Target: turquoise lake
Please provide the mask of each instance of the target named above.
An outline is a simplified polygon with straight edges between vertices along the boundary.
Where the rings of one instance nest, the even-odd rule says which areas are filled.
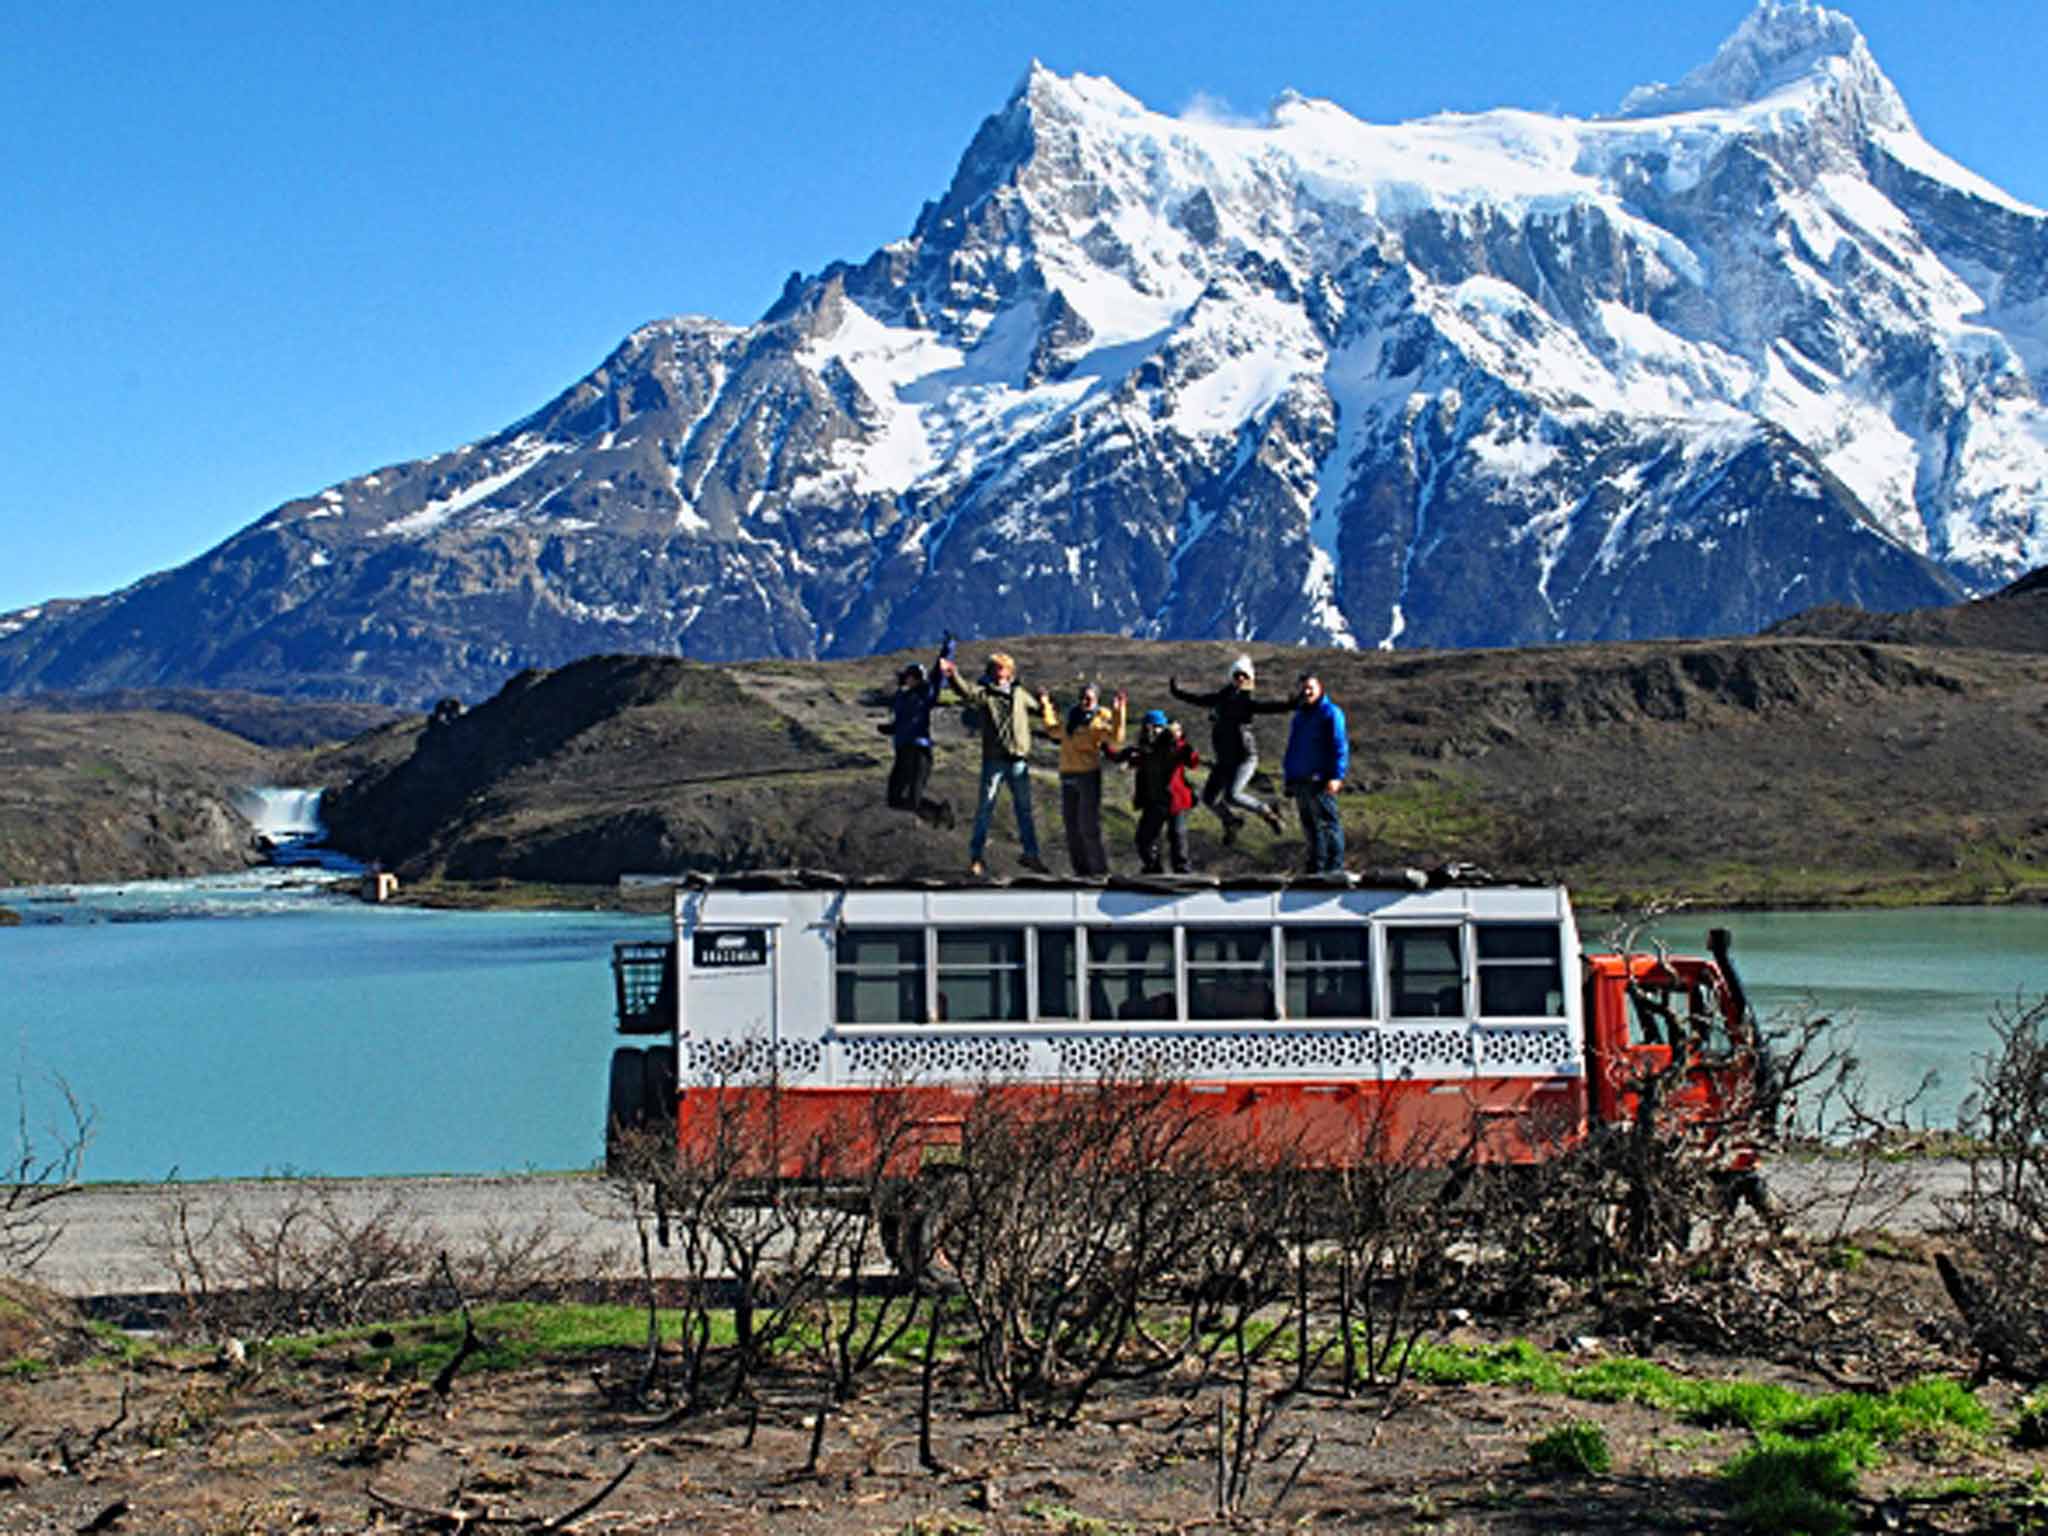
[[[26,924],[0,931],[0,1031],[33,1130],[52,1123],[59,1077],[96,1115],[85,1173],[95,1180],[147,1180],[294,1173],[346,1175],[575,1169],[598,1159],[611,1035],[610,943],[662,935],[662,920],[605,914],[452,913],[372,907],[323,891],[305,875],[281,871],[214,881],[0,893]],[[2048,911],[1924,908],[1908,912],[1682,914],[1654,931],[1676,951],[1701,951],[1709,925],[1733,928],[1736,960],[1762,1014],[1811,1006],[1856,1026],[1859,1052],[1879,1089],[1900,1094],[1932,1070],[1940,1080],[1920,1111],[1930,1123],[1949,1124],[1992,1037],[1986,1021],[1993,1007],[2048,990]],[[1588,945],[1603,936],[1603,919],[1585,919]]]
[[[29,920],[0,934],[0,1028],[38,1129],[54,1114],[52,1077],[60,1077],[97,1117],[85,1174],[104,1181],[294,1173],[343,1175],[578,1169],[600,1156],[611,1033],[610,943],[661,935],[662,921],[609,914],[454,913],[371,906],[326,893],[298,882],[231,880],[66,891],[56,902],[0,891],[0,901]]]

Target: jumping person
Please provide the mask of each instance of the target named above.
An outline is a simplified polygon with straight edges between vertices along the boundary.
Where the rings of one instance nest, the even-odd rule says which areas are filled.
[[[1249,793],[1248,787],[1260,761],[1252,719],[1259,714],[1284,714],[1295,707],[1290,698],[1265,702],[1254,699],[1255,673],[1249,655],[1236,657],[1226,686],[1205,694],[1180,690],[1176,678],[1169,678],[1170,691],[1176,699],[1211,710],[1213,759],[1201,792],[1201,802],[1214,810],[1222,823],[1224,844],[1233,843],[1244,818],[1236,813],[1239,809],[1263,817],[1276,833],[1284,830],[1284,822],[1277,810]]]
[[[1342,709],[1329,698],[1316,674],[1303,672],[1299,680],[1283,767],[1284,785],[1296,804],[1306,844],[1305,874],[1340,874],[1344,873],[1345,838],[1336,800],[1349,766],[1348,728]]]
[[[949,802],[931,799],[925,794],[933,765],[931,714],[944,684],[943,666],[952,651],[950,634],[929,674],[923,664],[911,663],[900,671],[891,704],[892,719],[877,726],[878,731],[892,738],[895,754],[887,786],[887,803],[891,808],[908,811],[936,827],[952,827],[954,818]]]
[[[1101,828],[1102,763],[1105,753],[1115,753],[1125,745],[1128,699],[1123,689],[1114,694],[1114,711],[1102,708],[1099,688],[1093,682],[1083,686],[1077,703],[1051,731],[1060,742],[1061,809],[1071,867],[1076,876],[1104,876],[1110,871]]]
[[[1029,777],[1029,756],[1034,715],[1048,729],[1054,722],[1050,698],[1040,699],[1016,682],[1014,661],[1007,653],[990,654],[981,681],[965,684],[951,659],[941,660],[940,671],[954,692],[979,714],[982,750],[977,811],[970,839],[970,873],[978,877],[987,873],[984,855],[992,814],[1000,791],[1007,783],[1018,827],[1022,867],[1040,873],[1051,873],[1041,858],[1033,818]]]
[[[1187,873],[1190,868],[1186,835],[1187,814],[1195,802],[1185,774],[1201,761],[1178,724],[1169,722],[1163,710],[1149,710],[1143,718],[1137,744],[1113,755],[1119,761],[1131,763],[1135,770],[1133,804],[1139,813],[1135,840],[1144,873],[1161,874],[1160,837],[1165,831],[1174,872]]]

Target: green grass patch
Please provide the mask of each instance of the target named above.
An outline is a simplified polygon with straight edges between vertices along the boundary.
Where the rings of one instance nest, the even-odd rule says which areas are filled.
[[[1375,845],[1393,854],[1477,846],[1488,842],[1497,830],[1497,814],[1469,785],[1439,777],[1400,781],[1360,796],[1347,795],[1339,799],[1346,825],[1369,833]]]
[[[1859,1471],[1875,1461],[1875,1449],[1866,1436],[1847,1431],[1834,1433],[1817,1440],[1795,1440],[1767,1433],[1722,1470],[1736,1495],[1736,1517],[1746,1529],[1770,1536],[1846,1536],[1856,1522],[1847,1501],[1856,1494]]]
[[[1983,1436],[1993,1429],[1992,1416],[1965,1386],[1947,1378],[1929,1378],[1883,1394],[1852,1392],[1818,1395],[1774,1383],[1701,1379],[1683,1376],[1653,1362],[1629,1358],[1608,1359],[1574,1368],[1522,1339],[1481,1349],[1442,1345],[1418,1345],[1410,1372],[1418,1380],[1446,1384],[1484,1384],[1518,1386],[1586,1401],[1637,1403],[1704,1427],[1739,1427],[1753,1432],[1812,1438],[1846,1431],[1883,1443],[1914,1433],[1945,1430]]]
[[[1527,1451],[1529,1462],[1539,1471],[1552,1476],[1574,1475],[1595,1476],[1605,1474],[1612,1466],[1612,1457],[1604,1429],[1596,1423],[1574,1419],[1532,1442]]]
[[[522,1368],[543,1359],[612,1350],[645,1348],[648,1315],[638,1307],[558,1303],[502,1303],[473,1311],[480,1346],[464,1364],[464,1374]],[[339,1345],[358,1343],[388,1333],[392,1342],[367,1349],[365,1359],[399,1374],[434,1375],[457,1352],[464,1334],[461,1317],[453,1313],[383,1325],[368,1325],[335,1332],[274,1341],[268,1348],[285,1360],[307,1361]],[[711,1314],[713,1346],[728,1346],[735,1340],[729,1312]],[[680,1337],[681,1314],[665,1310],[658,1315],[662,1339],[669,1342]]]
[[[1479,1384],[1521,1386],[1548,1393],[1563,1393],[1571,1373],[1554,1358],[1528,1342],[1520,1339],[1481,1349],[1419,1342],[1410,1359],[1410,1377],[1419,1381],[1449,1385]]]

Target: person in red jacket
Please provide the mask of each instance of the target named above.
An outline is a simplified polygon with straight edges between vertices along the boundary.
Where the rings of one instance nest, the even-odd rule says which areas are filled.
[[[1140,814],[1135,839],[1144,873],[1161,873],[1160,834],[1166,832],[1172,867],[1176,873],[1187,873],[1190,869],[1186,835],[1186,819],[1196,800],[1187,782],[1186,773],[1200,764],[1200,758],[1177,723],[1170,723],[1163,711],[1154,709],[1144,715],[1137,744],[1112,756],[1135,767],[1133,804]]]

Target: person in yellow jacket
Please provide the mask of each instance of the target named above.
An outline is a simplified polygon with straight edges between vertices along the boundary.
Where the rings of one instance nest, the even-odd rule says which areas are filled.
[[[1061,742],[1059,766],[1062,814],[1071,866],[1076,876],[1105,876],[1109,869],[1101,828],[1102,765],[1105,753],[1121,749],[1125,741],[1128,706],[1127,694],[1121,689],[1114,696],[1114,710],[1102,708],[1099,688],[1091,683],[1083,686],[1077,705],[1051,724],[1050,733]]]
[[[951,659],[942,659],[939,667],[952,691],[978,715],[982,744],[977,811],[970,840],[970,873],[978,877],[987,873],[984,854],[994,807],[1004,784],[1008,785],[1018,825],[1022,867],[1041,874],[1051,873],[1040,856],[1033,817],[1028,769],[1033,723],[1049,729],[1055,722],[1050,698],[1035,695],[1017,682],[1014,661],[1007,653],[991,653],[981,680],[971,684],[964,682]]]

